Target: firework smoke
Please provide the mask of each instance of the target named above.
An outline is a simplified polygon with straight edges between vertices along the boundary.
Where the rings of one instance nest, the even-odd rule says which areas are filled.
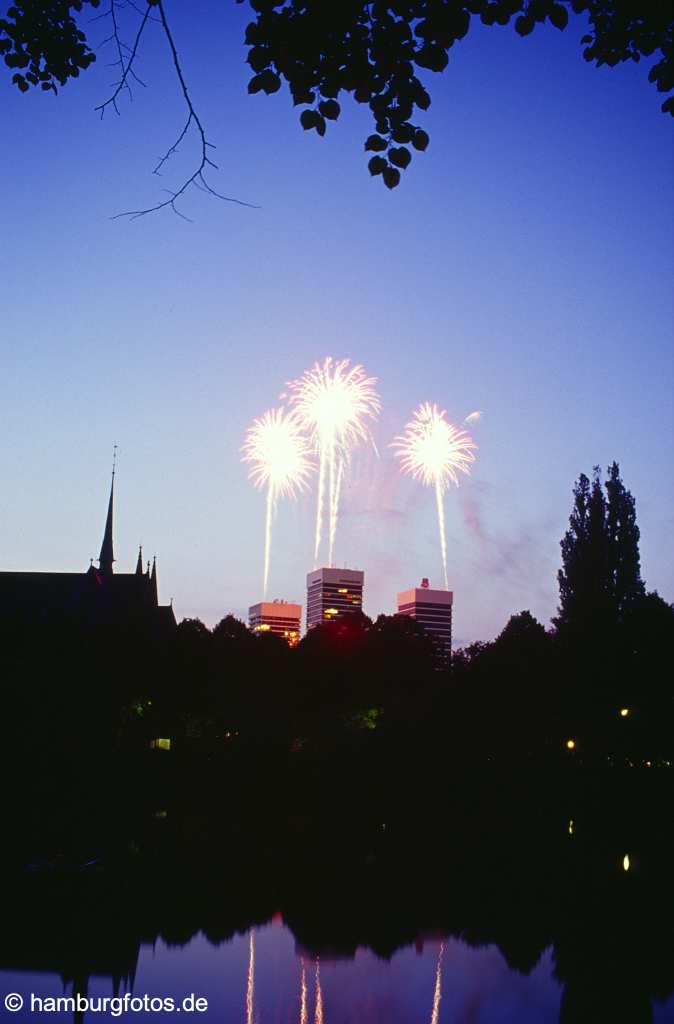
[[[248,475],[256,487],[267,489],[265,528],[263,585],[263,596],[267,595],[272,529],[279,497],[294,497],[297,491],[303,489],[313,468],[309,455],[309,447],[302,433],[301,424],[293,414],[288,414],[281,408],[266,412],[252,424],[247,433],[243,449],[242,461],[252,465]]]
[[[477,447],[466,432],[452,425],[446,418],[446,411],[428,403],[422,403],[415,412],[411,421],[406,425],[404,434],[395,438],[392,447],[397,448],[396,455],[401,458],[401,470],[424,484],[435,488],[445,586],[448,590],[447,557],[445,526],[444,494],[450,483],[458,484],[458,472],[469,473],[470,464],[476,459],[472,452]]]
[[[368,421],[376,418],[380,408],[379,396],[375,388],[376,378],[367,376],[362,366],[358,364],[350,368],[348,359],[336,362],[328,356],[321,364],[317,363],[300,378],[289,383],[290,399],[294,412],[310,439],[312,448],[318,454],[319,464],[314,560],[318,562],[325,512],[325,493],[327,489],[328,545],[328,566],[332,565],[339,510],[340,495],[345,469],[352,451],[359,443],[370,439]]]

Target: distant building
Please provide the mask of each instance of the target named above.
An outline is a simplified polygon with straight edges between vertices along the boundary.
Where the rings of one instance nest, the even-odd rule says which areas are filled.
[[[307,630],[322,622],[331,621],[362,610],[362,605],[364,582],[364,572],[359,570],[331,568],[321,568],[307,574]]]
[[[280,637],[293,647],[299,642],[301,626],[301,605],[279,600],[275,600],[271,602],[262,602],[255,604],[249,608],[249,628],[256,633],[268,632]]]
[[[451,658],[453,591],[430,589],[428,578],[423,578],[419,588],[414,588],[397,594],[397,613],[414,618],[436,640],[446,662]]]
[[[159,606],[156,558],[144,568],[141,547],[134,573],[114,573],[113,516],[115,472],[114,468],[98,568],[91,562],[88,571],[77,573],[34,572],[0,572],[0,619],[5,623],[30,626],[72,624],[84,626],[112,625],[117,626],[137,626],[155,631],[175,627],[176,622],[172,606]]]

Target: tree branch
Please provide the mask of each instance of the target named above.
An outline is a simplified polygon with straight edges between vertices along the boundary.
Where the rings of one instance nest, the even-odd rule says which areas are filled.
[[[175,192],[168,190],[169,198],[147,209],[128,211],[115,215],[112,219],[127,217],[133,220],[170,207],[174,213],[184,219],[189,220],[176,208],[175,203],[187,190],[191,185],[223,201],[250,208],[260,208],[254,205],[219,193],[205,179],[204,174],[208,167],[217,169],[217,165],[208,157],[208,149],[215,148],[207,139],[203,125],[194,106],[185,80],[175,44],[165,13],[163,0],[159,0],[155,5],[159,12],[159,19],[169,44],[176,73],[188,112],[187,120],[177,139],[155,166],[154,173],[159,174],[163,166],[177,150],[193,124],[196,128],[200,142],[201,159],[197,168]],[[149,10],[148,6],[131,55],[127,63],[123,79],[113,96],[103,106],[103,110],[110,102],[114,104],[128,74],[135,55],[139,39],[147,18]]]
[[[120,44],[115,13],[115,0],[111,0],[111,6],[110,15],[112,19],[114,30],[112,38],[117,39],[118,50],[122,72],[122,76],[111,97],[102,104],[95,108],[96,112],[100,110],[102,119],[108,106],[112,105],[113,108],[118,115],[117,98],[125,87],[131,95],[131,90],[127,80],[130,73],[140,82],[132,71],[132,66],[137,53],[139,42],[149,16],[150,6],[148,5],[141,22],[130,56],[125,65],[121,44]]]

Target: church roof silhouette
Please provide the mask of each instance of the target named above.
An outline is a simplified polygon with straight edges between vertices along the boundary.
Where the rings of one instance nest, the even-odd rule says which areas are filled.
[[[0,572],[0,617],[6,622],[29,625],[56,625],[67,622],[80,625],[139,626],[154,630],[175,628],[176,622],[172,605],[159,605],[156,556],[143,570],[142,546],[139,550],[135,573],[114,573],[114,496],[115,470],[113,465],[112,479],[103,539],[97,568],[92,561],[87,571],[71,573],[47,572]]]

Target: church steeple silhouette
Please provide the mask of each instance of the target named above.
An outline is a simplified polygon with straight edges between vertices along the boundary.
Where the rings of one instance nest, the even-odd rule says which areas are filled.
[[[143,576],[142,549],[142,545],[139,546],[139,551],[137,563],[135,573],[138,576]]]
[[[99,557],[99,569],[102,574],[107,575],[112,575],[113,571],[114,554],[113,545],[113,508],[116,456],[116,450],[117,446],[115,444],[113,454],[113,462],[111,487],[107,515],[103,540]]]
[[[156,556],[154,556],[150,578],[150,582],[151,594],[155,605],[158,603],[157,569],[156,566]]]

